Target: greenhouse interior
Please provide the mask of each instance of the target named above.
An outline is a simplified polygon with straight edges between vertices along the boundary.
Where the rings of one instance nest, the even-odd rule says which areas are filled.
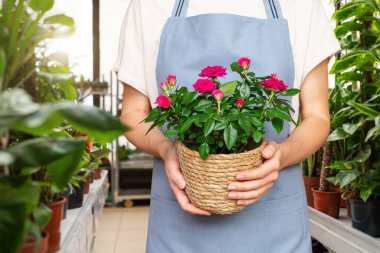
[[[50,253],[54,252],[71,253],[306,253],[380,253],[380,0],[239,0],[234,2],[227,0],[0,0],[0,253]],[[191,81],[190,89],[178,85]]]

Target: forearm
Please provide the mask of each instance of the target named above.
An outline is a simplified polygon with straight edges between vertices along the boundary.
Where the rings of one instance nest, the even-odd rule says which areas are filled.
[[[122,122],[129,126],[132,129],[123,135],[134,145],[139,149],[143,151],[158,157],[163,157],[165,151],[166,152],[168,147],[172,145],[172,141],[163,135],[161,131],[157,128],[154,129],[147,134],[146,133],[150,127],[152,123],[141,122],[148,116],[148,112],[138,111],[123,111],[121,117]]]
[[[281,152],[281,157],[280,168],[285,168],[292,165],[299,163],[317,151],[324,144],[329,132],[330,123],[328,118],[324,118],[317,116],[311,116],[310,118],[304,119],[296,129],[292,133],[289,138],[280,143],[279,145]]]

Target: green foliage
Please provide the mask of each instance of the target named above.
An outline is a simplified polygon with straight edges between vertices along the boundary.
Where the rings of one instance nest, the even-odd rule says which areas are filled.
[[[218,102],[210,92],[205,94],[194,91],[190,91],[185,87],[178,87],[166,92],[172,102],[169,108],[158,107],[154,108],[144,122],[153,122],[148,132],[155,127],[161,127],[166,124],[165,136],[171,138],[177,137],[184,142],[190,148],[198,151],[202,159],[206,159],[209,154],[232,153],[242,152],[260,144],[264,133],[264,122],[270,121],[278,133],[282,132],[284,121],[293,121],[290,114],[293,109],[284,97],[298,95],[299,89],[292,89],[279,91],[263,86],[260,82],[265,79],[271,78],[270,76],[256,77],[254,73],[244,69],[235,61],[231,66],[231,70],[237,72],[242,79],[221,84],[216,77],[212,79],[225,96]],[[239,107],[235,104],[239,98],[244,100],[244,106]]]
[[[331,123],[333,131],[330,135],[328,140],[333,142],[334,160],[331,167],[337,174],[329,179],[330,182],[340,185],[346,192],[346,196],[360,197],[365,201],[369,198],[375,198],[380,197],[380,72],[379,68],[380,52],[380,25],[379,21],[380,9],[380,2],[376,0],[350,0],[340,6],[333,16],[338,23],[335,32],[342,45],[341,58],[336,61],[330,72],[337,75],[336,86],[331,94],[330,104],[333,117]]]

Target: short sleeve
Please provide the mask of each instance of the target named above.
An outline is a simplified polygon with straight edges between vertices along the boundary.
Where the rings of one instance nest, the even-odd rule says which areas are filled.
[[[304,79],[311,70],[327,58],[332,59],[330,58],[341,49],[340,44],[338,40],[335,35],[330,19],[327,15],[324,9],[320,0],[312,0],[312,7],[311,16],[306,48],[305,61],[302,74],[302,82]]]
[[[114,69],[120,81],[126,83],[148,97],[148,93],[146,85],[146,77],[144,67],[144,48],[143,44],[142,21],[140,4],[139,0],[132,0],[129,6],[126,14],[124,18],[120,34],[118,53],[118,57],[114,65]]]

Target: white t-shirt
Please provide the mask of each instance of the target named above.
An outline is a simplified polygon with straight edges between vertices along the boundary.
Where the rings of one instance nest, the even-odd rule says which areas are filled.
[[[132,0],[125,16],[122,26],[120,37],[118,58],[113,69],[118,73],[119,80],[130,85],[149,98],[153,107],[158,93],[156,74],[156,63],[159,47],[161,33],[165,23],[171,15],[175,0]],[[280,0],[283,17],[288,20],[290,37],[295,67],[295,74],[294,87],[299,89],[307,73],[325,59],[335,54],[340,48],[339,42],[335,36],[329,18],[324,10],[320,0]],[[209,13],[227,13],[260,18],[267,18],[263,0],[190,0],[187,12],[187,16]],[[299,101],[297,97],[293,101],[293,106],[296,110],[295,118],[298,114]]]

